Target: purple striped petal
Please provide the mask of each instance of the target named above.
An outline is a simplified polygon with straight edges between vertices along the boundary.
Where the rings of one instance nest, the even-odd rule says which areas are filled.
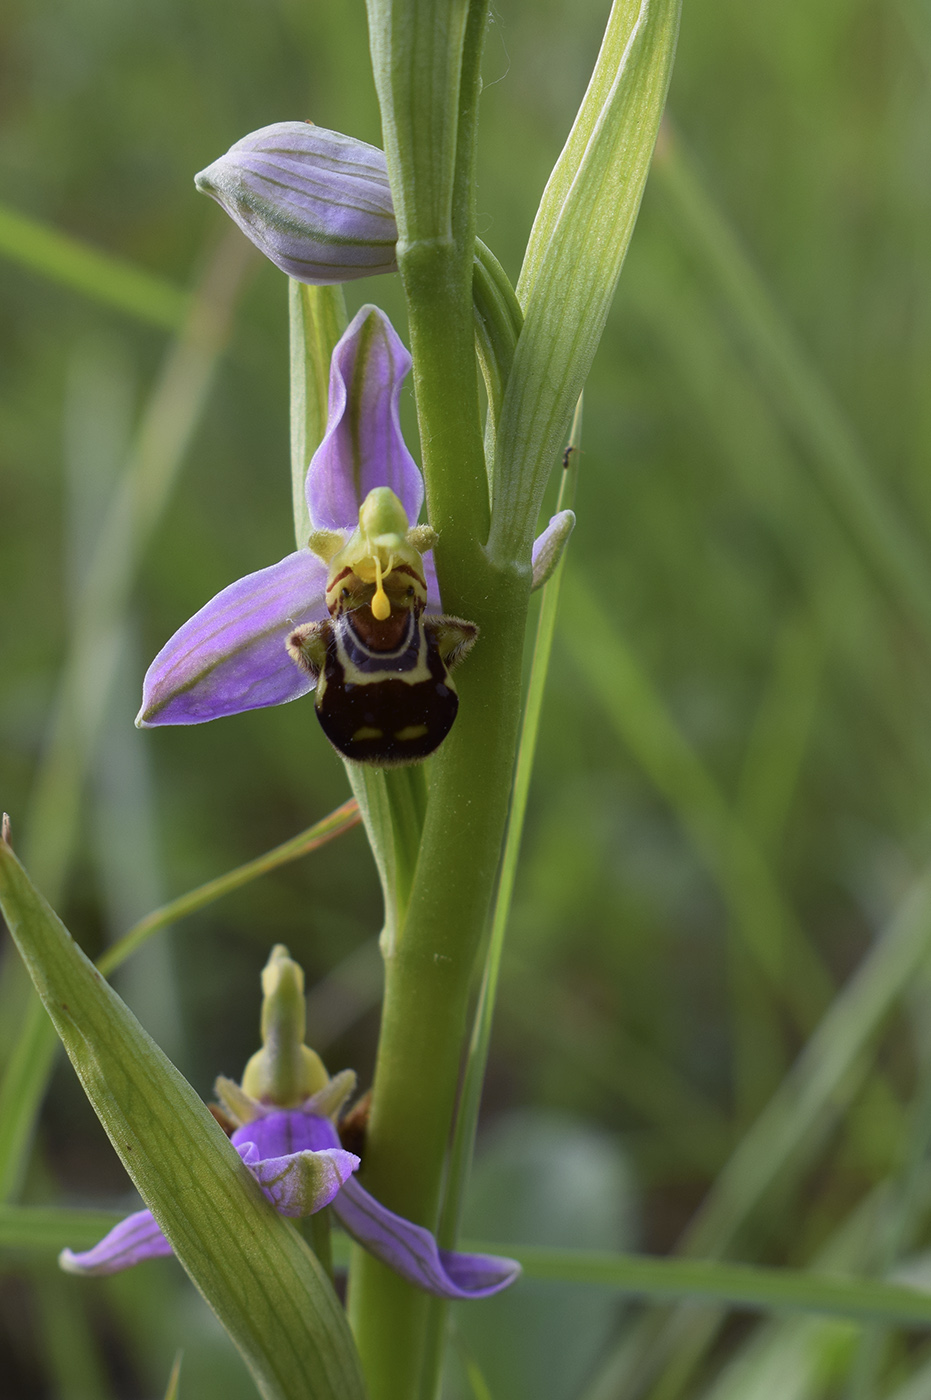
[[[213,197],[266,256],[291,277],[306,283],[324,285],[396,270],[395,251],[397,232],[384,152],[368,144],[306,122],[288,121],[261,128],[234,144],[228,152],[195,177],[197,188]]]
[[[102,1276],[117,1273],[147,1259],[171,1255],[172,1248],[149,1211],[144,1210],[131,1215],[117,1225],[93,1249],[77,1254],[66,1248],[59,1255],[59,1264],[65,1271],[77,1274]]]
[[[293,663],[284,646],[288,632],[297,624],[325,618],[326,565],[305,548],[274,565],[247,576],[223,590],[178,630],[156,657],[146,675],[143,687],[143,705],[136,722],[142,728],[165,724],[187,725],[295,699],[314,688],[309,676]]]
[[[379,1203],[353,1179],[349,1179],[333,1202],[333,1210],[345,1230],[371,1253],[412,1284],[436,1296],[452,1300],[477,1299],[493,1295],[511,1284],[522,1271],[517,1261],[494,1256],[463,1254],[439,1249],[430,1231],[393,1213]]]
[[[309,466],[306,481],[306,497],[313,527],[336,530],[356,527],[360,506],[373,488],[387,486],[398,496],[412,525],[417,522],[423,499],[422,477],[405,444],[399,423],[399,398],[412,360],[384,313],[371,304],[360,309],[335,348],[331,361],[327,431]]]

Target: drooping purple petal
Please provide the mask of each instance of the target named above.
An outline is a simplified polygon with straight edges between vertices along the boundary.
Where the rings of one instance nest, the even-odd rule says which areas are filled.
[[[310,677],[291,660],[284,645],[288,632],[297,624],[325,618],[326,565],[305,548],[271,566],[244,577],[218,594],[176,632],[152,662],[143,684],[143,704],[136,722],[142,728],[165,724],[188,725],[292,700],[314,688]]]
[[[143,1210],[129,1216],[117,1225],[92,1249],[78,1254],[66,1248],[59,1254],[59,1264],[65,1271],[76,1274],[102,1276],[117,1273],[147,1259],[173,1254],[171,1246],[149,1211]]]
[[[318,285],[338,283],[363,276],[396,271],[395,251],[397,232],[384,152],[356,139],[300,121],[274,123],[246,136],[194,179],[198,188],[213,197],[269,259],[295,280]]]
[[[349,1179],[336,1198],[331,1208],[347,1232],[371,1253],[411,1283],[436,1296],[452,1300],[477,1299],[493,1295],[511,1284],[522,1271],[517,1261],[490,1255],[472,1255],[440,1250],[430,1231],[395,1214],[379,1203],[353,1179]]]
[[[566,544],[577,520],[572,510],[563,510],[552,517],[547,526],[534,542],[532,553],[532,589],[535,590],[545,584],[556,568]]]
[[[360,309],[335,348],[331,361],[327,431],[309,466],[306,481],[306,499],[314,528],[338,530],[356,526],[361,504],[372,488],[387,486],[399,497],[411,524],[416,523],[423,500],[422,477],[404,441],[399,422],[399,401],[403,383],[411,365],[411,358],[385,315],[371,304]]]

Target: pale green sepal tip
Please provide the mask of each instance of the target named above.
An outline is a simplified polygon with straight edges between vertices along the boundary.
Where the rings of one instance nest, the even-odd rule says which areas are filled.
[[[357,1076],[354,1070],[347,1069],[335,1074],[326,1086],[308,1098],[302,1105],[302,1111],[323,1117],[335,1118],[356,1088]]]
[[[562,557],[566,545],[575,527],[576,519],[574,512],[570,510],[564,510],[554,517],[549,528],[541,538],[541,544],[533,560],[531,591],[535,591],[545,585],[553,575]]]
[[[214,1090],[222,1106],[238,1126],[242,1126],[263,1116],[265,1111],[262,1104],[245,1093],[236,1082],[220,1075],[215,1081]]]

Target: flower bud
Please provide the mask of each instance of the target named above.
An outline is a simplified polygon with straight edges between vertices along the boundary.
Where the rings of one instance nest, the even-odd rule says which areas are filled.
[[[384,152],[361,141],[305,122],[289,121],[270,125],[240,139],[229,151],[195,177],[196,187],[214,198],[267,257],[292,278],[305,283],[323,285],[396,270],[395,251],[397,232]]]
[[[261,1021],[263,1048],[250,1058],[242,1079],[242,1091],[252,1099],[284,1106],[298,1104],[327,1085],[329,1077],[318,1056],[304,1044],[305,1025],[304,981],[302,968],[290,957],[285,945],[275,945],[262,974],[263,999]]]

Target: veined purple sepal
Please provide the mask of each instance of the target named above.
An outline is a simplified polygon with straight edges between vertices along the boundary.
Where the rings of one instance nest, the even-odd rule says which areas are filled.
[[[516,1261],[496,1256],[467,1254],[441,1250],[428,1230],[401,1217],[384,1207],[355,1180],[348,1180],[331,1207],[345,1230],[368,1251],[409,1282],[435,1296],[451,1300],[468,1300],[492,1296],[510,1285],[520,1275],[521,1267]]]
[[[261,1158],[273,1158],[304,1151],[319,1151],[340,1147],[340,1140],[333,1123],[328,1118],[298,1108],[294,1109],[274,1109],[236,1129],[230,1138],[237,1150],[246,1143],[254,1143]]]
[[[132,1214],[118,1224],[92,1249],[79,1253],[66,1249],[59,1254],[60,1267],[70,1273],[91,1276],[105,1276],[119,1272],[151,1258],[169,1256],[174,1252],[150,1211],[144,1210]]]
[[[411,357],[385,315],[376,307],[368,304],[360,309],[335,347],[331,361],[327,428],[323,440],[312,458],[306,479],[306,497],[311,520],[316,528],[337,530],[357,524],[360,506],[375,487],[388,487],[398,497],[411,525],[417,522],[423,500],[423,482],[419,471],[404,441],[399,421],[399,400],[405,379],[411,367]]]
[[[314,688],[310,677],[295,666],[286,652],[285,638],[296,625],[325,618],[326,566],[308,549],[302,549],[271,566],[244,577],[220,592],[176,632],[155,658],[144,678],[142,707],[136,721],[138,727],[195,724],[247,710],[278,704],[297,698]]]
[[[396,271],[395,250],[397,232],[384,152],[361,141],[302,121],[286,121],[267,126],[240,139],[228,152],[195,177],[197,188],[213,197],[266,256],[291,278],[317,286],[338,283],[369,275]]]

